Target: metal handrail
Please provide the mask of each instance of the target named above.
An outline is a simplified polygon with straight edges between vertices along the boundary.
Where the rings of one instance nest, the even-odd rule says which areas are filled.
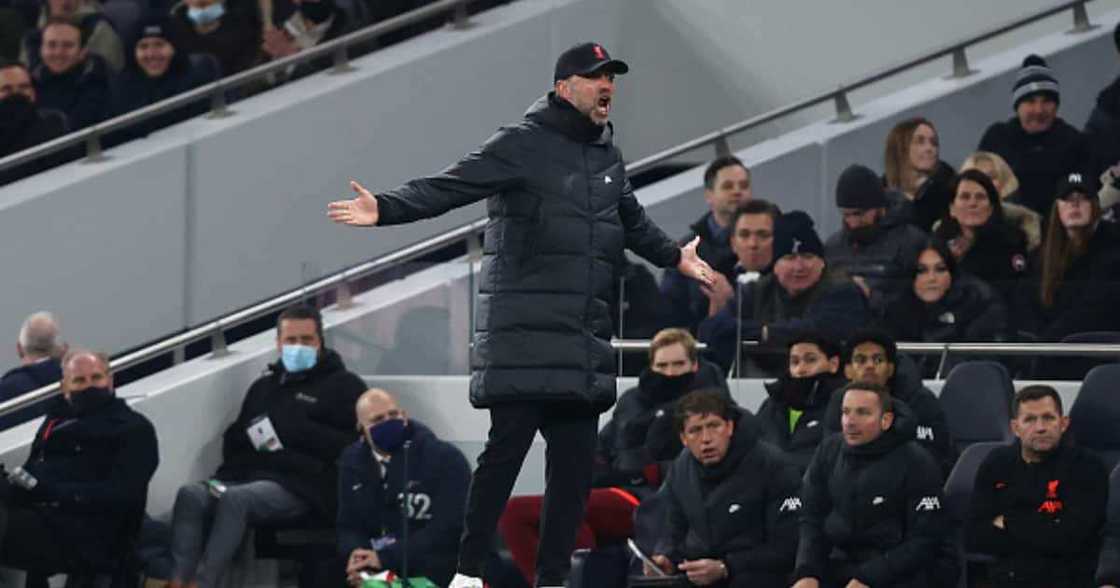
[[[226,100],[227,93],[292,67],[329,56],[334,59],[332,73],[343,73],[351,70],[347,50],[352,46],[367,42],[448,11],[455,11],[454,28],[466,28],[466,5],[476,0],[440,0],[433,3],[372,25],[286,57],[268,62],[152,104],[0,159],[0,171],[85,143],[87,161],[98,161],[102,159],[101,138],[109,133],[132,126],[156,116],[187,106],[202,99],[209,98],[211,103],[210,118],[222,118],[230,114]]]

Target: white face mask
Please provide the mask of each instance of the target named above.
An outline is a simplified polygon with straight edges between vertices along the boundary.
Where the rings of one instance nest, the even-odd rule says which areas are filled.
[[[220,19],[224,14],[225,10],[224,6],[221,2],[217,2],[206,7],[200,8],[189,7],[187,11],[188,18],[198,26],[204,26],[212,23]]]

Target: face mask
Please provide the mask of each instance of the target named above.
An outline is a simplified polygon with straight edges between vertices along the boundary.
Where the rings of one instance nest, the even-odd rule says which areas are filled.
[[[392,453],[399,449],[407,439],[408,428],[405,420],[401,418],[397,418],[384,421],[368,429],[371,442],[378,448],[386,452]]]
[[[103,388],[96,388],[90,387],[71,395],[68,400],[74,413],[79,415],[84,414],[100,406],[113,398],[114,394],[111,389]]]
[[[675,400],[683,395],[690,389],[695,377],[695,372],[689,372],[676,376],[667,376],[648,370],[639,377],[639,388],[647,392],[659,403]]]
[[[330,18],[333,13],[333,5],[327,0],[320,0],[318,1],[307,1],[301,2],[299,9],[302,15],[315,24],[321,24]]]
[[[219,20],[225,13],[224,5],[220,2],[210,5],[204,8],[197,8],[189,7],[187,11],[187,16],[196,26],[205,26]]]
[[[848,229],[847,233],[850,239],[855,243],[862,245],[866,245],[874,242],[879,236],[881,232],[879,224],[876,223],[871,225],[865,226],[855,229]]]
[[[803,378],[799,378],[785,377],[781,383],[781,396],[783,401],[791,408],[795,410],[804,410],[808,403],[810,397],[813,393],[824,374],[819,374],[814,376]]]
[[[14,93],[0,101],[0,134],[7,135],[23,127],[26,122],[35,115],[35,106],[24,94]]]
[[[290,373],[296,373],[308,370],[312,368],[317,364],[318,352],[316,348],[304,345],[293,344],[291,345],[283,345],[281,351],[281,360],[286,371]]]

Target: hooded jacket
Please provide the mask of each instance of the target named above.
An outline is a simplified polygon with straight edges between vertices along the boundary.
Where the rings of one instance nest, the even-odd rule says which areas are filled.
[[[1006,340],[1008,332],[1008,310],[1002,299],[988,284],[967,274],[958,272],[942,299],[930,305],[917,298],[911,287],[905,290],[895,299],[888,303],[884,315],[885,326],[897,341],[936,342],[985,342]]]
[[[436,437],[430,428],[411,418],[406,432],[410,443],[408,457],[409,516],[408,557],[410,575],[427,577],[440,586],[447,585],[455,571],[471,470],[463,454],[454,446]],[[348,446],[339,459],[339,493],[337,517],[338,547],[340,555],[347,556],[356,548],[375,549],[384,569],[400,570],[403,555],[401,498],[405,479],[403,448],[391,453],[384,475],[365,438]]]
[[[666,378],[647,369],[639,376],[639,385],[626,391],[621,395],[610,420],[599,433],[596,455],[595,485],[599,487],[620,486],[642,497],[657,489],[670,462],[683,450],[674,426],[674,403],[692,390],[717,389],[729,399],[730,394],[723,372],[715,365],[701,360],[697,372],[687,381]]]
[[[339,354],[324,347],[315,366],[303,372],[288,373],[280,361],[270,365],[266,373],[254,382],[246,395],[237,418],[223,434],[223,462],[215,475],[219,480],[239,482],[270,479],[307,502],[314,513],[331,521],[336,515],[337,479],[336,462],[342,450],[352,443],[355,433],[355,403],[366,387],[359,377],[346,370]],[[256,418],[268,416],[283,448],[273,452],[255,450],[246,431]]]
[[[847,228],[840,229],[825,242],[825,258],[830,269],[845,271],[848,275],[863,277],[872,291],[872,307],[880,308],[910,283],[906,274],[910,260],[916,256],[927,238],[927,234],[898,217],[887,215],[880,220],[874,232],[874,238],[868,242],[862,243],[855,241]]]
[[[632,192],[619,150],[612,144],[612,125],[598,126],[566,101],[550,93],[536,102],[519,123],[502,128],[481,147],[438,175],[413,180],[394,190],[377,196],[381,225],[395,225],[435,216],[485,198],[489,220],[485,234],[476,326],[473,343],[470,400],[479,408],[511,402],[541,400],[576,402],[603,411],[616,401],[615,356],[609,342],[612,327],[609,297],[627,247],[662,268],[679,264],[681,250],[648,218]]]
[[[689,451],[683,451],[673,464],[663,490],[668,496],[667,528],[664,541],[658,545],[657,552],[665,555],[675,564],[687,559],[715,558],[723,561],[729,572],[729,579],[715,586],[769,587],[789,586],[788,577],[793,567],[797,541],[797,516],[800,506],[797,472],[774,447],[760,440],[759,427],[756,418],[744,411],[738,418],[727,453],[722,461],[710,466],[702,465]]]
[[[1012,299],[1020,278],[1025,275],[1028,263],[1026,237],[1022,230],[1004,220],[1002,221],[993,213],[988,222],[975,230],[975,241],[962,258],[958,259],[958,270],[982,280],[994,289],[1005,303]],[[962,236],[962,229],[957,220],[947,216],[934,232],[936,236],[948,242]]]
[[[756,412],[761,429],[762,439],[780,449],[788,461],[797,466],[800,475],[804,472],[821,442],[832,431],[826,431],[825,420],[826,410],[835,391],[843,387],[848,381],[837,374],[822,374],[817,377],[796,379],[789,377],[788,372],[776,380],[764,384],[768,396]],[[794,408],[784,390],[795,381],[811,381],[811,386],[804,398],[795,400],[801,408]],[[800,410],[800,415],[795,418],[790,410]]]
[[[992,450],[978,470],[970,505],[966,533],[970,550],[993,554],[997,561],[990,566],[989,575],[997,586],[1091,586],[1100,547],[1100,537],[1108,496],[1108,473],[1100,459],[1089,451],[1062,443],[1054,453],[1038,463],[1028,463],[1022,459],[1020,442]],[[993,524],[997,516],[1004,516],[1004,530]]]
[[[823,441],[803,479],[800,536],[795,579],[810,577],[821,579],[824,585],[843,584],[854,578],[870,586],[913,587],[932,586],[934,559],[948,533],[948,520],[942,509],[942,478],[940,469],[929,453],[913,442],[914,424],[906,411],[896,410],[893,425],[874,441],[858,446],[849,446],[842,435],[833,435]]]
[[[1117,77],[1098,94],[1095,105],[1089,116],[1084,129],[1084,133],[1095,158],[1095,164],[1090,173],[1099,174],[1109,167],[1117,164],[1120,160],[1120,77]]]

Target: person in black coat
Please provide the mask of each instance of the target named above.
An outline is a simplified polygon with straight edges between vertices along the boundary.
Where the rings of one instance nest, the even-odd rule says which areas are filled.
[[[884,154],[884,174],[882,178],[882,185],[898,198],[893,200],[888,217],[899,222],[908,222],[928,234],[936,222],[944,216],[952,196],[950,189],[955,172],[949,164],[940,159],[940,138],[931,120],[920,117],[914,117],[898,123],[887,136]]]
[[[659,541],[651,558],[664,572],[686,574],[691,585],[744,588],[788,587],[797,545],[797,516],[800,506],[797,469],[785,461],[778,450],[761,439],[756,417],[736,408],[730,400],[715,392],[697,391],[685,396],[676,407],[675,420],[680,437],[687,449],[673,463],[663,489],[668,501],[665,537]]]
[[[1027,269],[1027,240],[1023,231],[1006,220],[996,188],[989,177],[977,169],[962,171],[954,183],[954,195],[948,215],[934,231],[934,236],[947,243],[961,270],[984,281],[996,291],[1004,302],[1012,300],[1019,281]]]
[[[992,124],[985,132],[977,150],[997,153],[1007,161],[1020,182],[1019,201],[1041,215],[1047,214],[1054,197],[1053,192],[1060,179],[1072,172],[1080,170],[1090,162],[1091,154],[1087,142],[1079,131],[1057,116],[1060,94],[1059,84],[1053,72],[1042,58],[1035,54],[1025,58],[1016,78],[1012,95],[1012,105],[1016,115],[1007,121]]]
[[[1009,587],[1096,586],[1093,582],[1108,494],[1108,472],[1100,458],[1088,451],[1062,441],[1070,418],[1063,415],[1060,397],[1052,387],[1035,384],[1017,392],[1013,405],[1012,431],[1018,439],[1016,443],[993,450],[979,467],[970,503],[966,533],[969,550],[994,555],[996,560],[988,566],[988,581],[995,587]]]
[[[764,383],[768,396],[762,403],[757,412],[762,438],[781,450],[787,459],[803,473],[825,435],[825,413],[833,394],[848,382],[839,372],[841,363],[842,347],[838,342],[817,332],[806,331],[789,338],[788,370],[775,381]]]
[[[360,571],[392,570],[400,575],[407,552],[408,577],[427,577],[439,586],[446,586],[454,574],[468,486],[470,481],[470,467],[461,451],[451,444],[438,438],[429,428],[409,416],[392,395],[380,389],[370,389],[359,398],[356,409],[361,439],[346,448],[339,459],[337,528],[339,553],[346,561],[347,581],[352,585],[361,585]],[[408,490],[407,511],[408,526],[406,546],[401,501],[407,479]]]
[[[547,585],[559,585],[567,575],[573,542],[590,492],[598,413],[613,405],[616,395],[609,296],[627,247],[660,267],[676,267],[684,274],[710,284],[713,270],[696,255],[696,240],[682,249],[649,219],[633,194],[609,121],[615,76],[629,71],[626,63],[611,59],[601,44],[585,43],[566,50],[557,61],[552,92],[538,100],[519,123],[502,128],[480,148],[438,175],[413,180],[395,190],[375,196],[353,181],[357,198],[329,203],[328,214],[335,222],[359,226],[401,224],[439,215],[487,197],[490,220],[486,230],[478,313],[472,358],[471,403],[491,411],[491,430],[472,484],[457,578],[452,585],[481,587],[480,571],[491,545],[496,524],[533,436],[540,429],[550,447],[565,447],[549,460],[539,578]]]
[[[942,471],[930,454],[913,441],[914,425],[903,411],[892,409],[892,397],[882,385],[857,381],[844,389],[842,434],[828,437],[821,445],[803,479],[801,494],[801,527],[794,588],[889,586],[893,587],[924,588],[938,585],[938,557],[949,532],[948,518],[942,509]]]
[[[45,311],[31,314],[22,324],[18,335],[17,350],[21,365],[10,370],[0,377],[0,402],[7,401],[60,381],[62,375],[61,358],[67,349],[58,343],[58,326],[53,316]],[[49,401],[42,401],[0,418],[0,431],[43,415],[49,405]]]
[[[68,125],[65,114],[54,110],[40,108],[38,98],[29,70],[22,64],[0,60],[0,158],[28,149],[66,134]],[[46,156],[0,172],[0,186],[7,184],[50,168],[63,160],[62,156]]]
[[[254,66],[259,62],[261,54],[261,27],[247,11],[231,7],[226,0],[187,0],[175,5],[171,12],[168,26],[177,48],[185,53],[205,53],[213,56],[219,63],[221,76],[229,76]]]
[[[854,333],[848,340],[844,372],[849,382],[870,382],[886,388],[897,405],[905,406],[913,416],[915,440],[935,458],[941,469],[943,476],[947,476],[955,463],[957,455],[944,412],[936,396],[923,385],[920,371],[909,357],[898,354],[896,342],[885,331],[874,329],[866,329]],[[826,414],[825,425],[828,432],[842,432],[843,393],[839,391],[832,396]]]
[[[112,74],[102,57],[85,52],[81,30],[69,21],[58,19],[50,19],[42,30],[42,63],[31,70],[41,107],[57,110],[66,114],[70,131],[76,131],[104,120],[110,114],[110,82]]]
[[[23,470],[31,476],[19,485],[10,479],[2,483],[3,534],[0,544],[0,564],[46,576],[61,572],[115,572],[135,542],[145,510],[149,482],[160,460],[156,435],[150,420],[129,408],[125,401],[115,396],[107,355],[76,349],[63,359],[62,396],[53,398],[45,419],[37,431]]]
[[[253,383],[246,395],[237,418],[224,433],[222,443],[223,462],[209,482],[182,485],[176,497],[172,523],[173,581],[205,587],[216,586],[240,545],[249,524],[284,521],[309,516],[328,524],[337,517],[337,460],[343,449],[352,443],[355,425],[354,406],[365,385],[359,377],[346,370],[338,353],[323,347],[322,322],[317,309],[298,305],[282,312],[278,319],[277,345],[282,358]]]

